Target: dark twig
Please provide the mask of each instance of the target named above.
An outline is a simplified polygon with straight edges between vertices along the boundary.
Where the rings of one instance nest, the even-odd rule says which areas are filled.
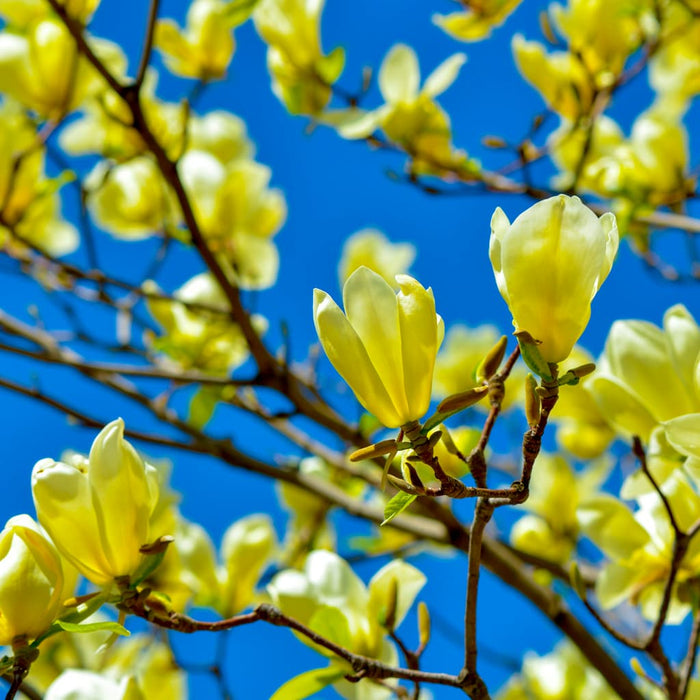
[[[160,0],[151,0],[150,4],[143,48],[137,73],[134,83],[134,87],[137,92],[141,89],[150,61],[153,46],[155,27],[158,15]]]

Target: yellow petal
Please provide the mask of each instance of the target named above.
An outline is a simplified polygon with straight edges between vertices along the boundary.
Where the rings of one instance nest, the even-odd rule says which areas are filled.
[[[398,44],[393,47],[384,59],[379,72],[378,81],[381,93],[387,103],[409,102],[415,99],[419,90],[420,75],[418,62],[415,52],[410,47],[403,44]]]
[[[396,295],[391,287],[378,275],[367,268],[361,266],[350,277],[344,286],[343,293],[344,304],[348,320],[360,339],[375,370],[378,375],[398,414],[405,417],[410,413],[406,395],[399,307]]]
[[[438,347],[438,327],[432,290],[426,290],[414,279],[407,275],[397,275],[396,278],[401,290],[397,298],[399,313],[403,371],[405,378],[405,388],[409,414],[418,418],[423,416],[428,410],[431,395],[433,370]]]
[[[330,296],[317,288],[314,292],[314,322],[318,336],[331,363],[351,388],[362,405],[388,427],[398,427],[401,423],[401,418],[398,414],[371,361],[360,338],[343,313]]]

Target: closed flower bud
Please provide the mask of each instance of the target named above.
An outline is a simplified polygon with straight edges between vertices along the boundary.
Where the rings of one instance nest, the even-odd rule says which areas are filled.
[[[495,210],[491,223],[490,256],[499,289],[510,309],[516,331],[526,331],[539,342],[538,349],[541,356],[547,363],[557,363],[565,360],[588,323],[591,301],[610,271],[618,246],[619,239],[615,217],[608,212],[599,218],[576,197],[559,195],[534,204],[511,224],[501,208]]]
[[[39,520],[51,536],[60,552],[89,580],[98,585],[107,585],[116,578],[133,574],[142,562],[141,546],[149,542],[149,520],[156,503],[158,491],[155,469],[145,463],[132,446],[123,438],[124,424],[120,418],[105,426],[94,441],[88,459],[75,458],[72,465],[44,458],[35,465],[32,476],[32,490]]]
[[[345,315],[327,293],[320,290],[314,291],[314,320],[319,339],[332,364],[351,388],[362,405],[388,428],[395,428],[422,417],[429,407],[435,358],[444,333],[443,320],[436,314],[432,290],[423,288],[416,280],[407,275],[397,275],[400,292],[396,295],[390,285],[377,274],[365,267],[360,267],[350,276],[343,289]]]
[[[9,519],[0,535],[0,645],[10,645],[14,639],[21,637],[32,640],[45,631],[58,615],[62,605],[63,577],[60,557],[54,546],[43,534],[36,523],[27,515],[20,515]]]

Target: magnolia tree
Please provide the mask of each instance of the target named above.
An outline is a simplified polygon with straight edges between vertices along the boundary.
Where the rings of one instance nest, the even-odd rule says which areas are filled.
[[[423,23],[445,52],[508,37],[515,64],[540,111],[518,116],[524,137],[476,133],[456,148],[449,115],[437,100],[468,68],[459,49],[421,82],[418,56],[407,44],[387,44],[382,62],[355,73],[340,46],[326,52],[321,42],[322,3],[311,0],[197,0],[177,9],[155,1],[129,6],[140,37],[136,60],[96,29],[111,0],[0,0],[0,236],[9,288],[32,294],[30,307],[14,298],[0,312],[1,381],[9,415],[20,394],[69,419],[61,428],[65,451],[17,466],[5,440],[6,481],[32,488],[34,510],[11,516],[0,535],[0,668],[10,698],[186,698],[189,676],[205,670],[223,698],[238,696],[242,681],[225,675],[230,656],[249,645],[259,664],[242,692],[278,700],[336,696],[372,700],[466,695],[472,698],[700,698],[696,661],[700,623],[700,327],[683,302],[669,307],[660,326],[617,309],[598,360],[579,345],[601,286],[624,257],[665,281],[681,301],[692,298],[699,267],[693,247],[700,223],[693,215],[696,182],[685,128],[700,86],[700,7],[696,0],[572,0],[542,13],[540,41],[518,35],[519,0],[467,1]],[[348,237],[338,267],[343,294],[303,288],[294,325],[272,328],[273,300],[286,263],[273,239],[286,220],[285,198],[255,154],[244,120],[228,111],[201,106],[224,96],[237,65],[235,34],[264,44],[275,106],[313,139],[354,141],[367,170],[399,162],[390,179],[434,207],[436,222],[445,195],[485,197],[493,216],[459,241],[441,244],[438,224],[431,239],[475,268],[492,268],[495,284],[471,290],[469,281],[410,276],[415,247],[367,229]],[[500,604],[484,590],[496,577],[515,594],[507,604],[512,629],[533,606],[542,625],[558,628],[562,639],[552,650],[520,658],[511,678],[494,683],[484,672],[483,638]],[[184,518],[171,483],[183,468],[178,455],[203,471],[222,465],[241,475],[241,487],[206,495],[211,503],[238,505],[219,544],[195,518]],[[472,306],[499,291],[516,330],[460,326],[429,287],[439,282]],[[467,599],[424,593],[435,555],[449,558],[449,578],[460,583]],[[431,651],[446,617],[461,641],[458,665]],[[260,627],[279,640],[287,674],[256,639]],[[211,636],[224,641],[202,669],[193,650]],[[657,242],[664,231],[688,245],[668,258]],[[511,633],[490,629],[490,642],[509,652]],[[14,372],[20,361],[42,372],[40,381]],[[323,241],[302,241],[310,267]],[[488,115],[489,98],[460,106]],[[263,510],[253,494],[275,482]],[[620,126],[614,109],[622,103],[631,117]]]

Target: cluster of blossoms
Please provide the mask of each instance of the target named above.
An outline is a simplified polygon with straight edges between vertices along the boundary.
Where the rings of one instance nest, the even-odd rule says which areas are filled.
[[[560,195],[534,205],[511,224],[500,208],[493,215],[490,255],[499,290],[509,306],[517,333],[526,332],[535,341],[539,357],[547,364],[557,364],[567,359],[589,320],[591,301],[610,271],[618,246],[618,235],[614,215],[606,214],[599,218],[578,199]],[[428,410],[433,389],[433,368],[444,334],[444,322],[436,313],[433,293],[408,275],[397,275],[398,295],[384,278],[363,265],[350,275],[343,288],[345,314],[327,293],[316,289],[314,296],[314,319],[319,338],[331,362],[353,390],[361,404],[388,428],[400,427],[422,418]]]
[[[277,545],[275,532],[267,515],[251,515],[233,523],[223,536],[219,560],[203,528],[182,518],[176,506],[177,496],[167,487],[167,464],[146,462],[124,437],[124,424],[120,418],[107,425],[97,436],[87,456],[68,451],[61,462],[46,458],[36,463],[31,478],[38,523],[27,514],[10,518],[0,536],[0,644],[11,645],[15,655],[32,654],[31,682],[51,700],[66,700],[72,697],[127,700],[187,698],[185,673],[174,664],[169,647],[142,634],[114,643],[114,634],[127,632],[101,612],[101,606],[119,604],[125,597],[147,589],[177,613],[191,604],[210,608],[228,618],[259,602],[272,601],[284,612],[352,651],[393,663],[397,661],[396,647],[387,640],[386,614],[392,605],[392,629],[400,623],[426,579],[417,569],[403,562],[393,562],[377,573],[367,589],[341,558],[329,551],[318,550],[304,557],[303,571],[282,568],[263,592],[256,590],[259,579],[271,561],[289,558]],[[343,680],[351,668],[334,660],[329,669],[318,669],[324,684],[333,684],[349,698],[356,687]],[[288,487],[283,497],[294,514],[310,516],[314,501]],[[383,686],[369,687],[367,697],[383,700],[392,692]],[[75,598],[81,576],[98,590]],[[328,633],[329,607],[338,618]],[[4,656],[5,671],[11,669],[12,659]]]
[[[684,306],[669,308],[662,329],[642,321],[618,321],[613,325],[596,371],[573,386],[561,386],[561,410],[551,417],[559,425],[558,438],[566,454],[590,460],[584,471],[572,469],[565,455],[541,455],[524,516],[512,528],[511,541],[522,550],[551,561],[566,563],[576,554],[578,542],[586,536],[608,557],[595,588],[599,603],[606,608],[632,600],[650,620],[657,616],[672,562],[674,533],[664,508],[671,507],[681,530],[687,530],[700,520],[700,483],[697,478],[700,455],[700,328]],[[438,354],[444,330],[431,293],[408,275],[397,274],[398,295],[381,276],[362,266],[348,277],[343,290],[345,314],[325,292],[314,292],[314,317],[319,338],[331,362],[353,390],[360,403],[386,427],[410,429],[411,423],[425,419],[432,391],[441,397],[467,389],[477,381],[479,360],[496,340],[495,331],[453,328],[447,349]],[[530,370],[590,363],[590,356],[575,345],[589,319],[591,300],[609,273],[617,250],[618,235],[614,216],[607,214],[599,218],[577,199],[562,195],[535,204],[511,224],[499,208],[493,216],[490,254],[498,286],[511,311],[517,336],[536,340],[520,344]],[[637,502],[633,509],[601,490],[613,463],[604,453],[615,437],[640,439],[645,449],[648,469],[666,496],[666,507],[642,470],[629,475],[622,488],[621,498]],[[691,545],[676,577],[668,622],[678,622],[686,615],[700,565],[695,545]],[[449,453],[441,441],[434,444],[448,473]],[[423,464],[417,483],[429,483],[433,476]],[[401,470],[409,483],[408,468],[404,451]],[[465,348],[477,352],[472,361],[465,361]]]

